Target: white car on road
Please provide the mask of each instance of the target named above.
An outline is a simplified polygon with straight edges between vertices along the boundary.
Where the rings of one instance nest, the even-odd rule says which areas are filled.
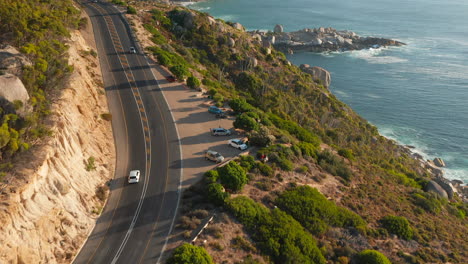
[[[228,144],[232,147],[236,148],[240,150],[244,150],[248,148],[248,147],[243,140],[239,139],[230,139],[229,141],[228,139]]]
[[[128,183],[138,183],[139,181],[140,175],[140,171],[138,170],[133,170],[131,171],[130,172],[128,178]]]

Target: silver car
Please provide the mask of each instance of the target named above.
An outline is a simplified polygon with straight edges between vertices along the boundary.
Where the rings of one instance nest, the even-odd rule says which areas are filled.
[[[216,162],[216,163],[220,163],[224,161],[224,157],[219,153],[215,151],[209,150],[205,152],[205,158],[206,160],[210,160]]]
[[[227,136],[231,135],[231,131],[227,129],[223,128],[214,128],[210,129],[211,131],[211,135],[216,136]]]

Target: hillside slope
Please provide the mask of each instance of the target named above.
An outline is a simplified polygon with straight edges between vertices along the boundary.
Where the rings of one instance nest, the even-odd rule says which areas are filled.
[[[180,240],[189,242],[195,234],[195,230],[214,213],[218,215],[213,224],[197,242],[213,255],[216,262],[234,263],[260,256],[265,262],[284,263],[307,263],[308,259],[316,262],[345,263],[369,256],[378,258],[382,255],[366,249],[378,249],[394,263],[463,263],[467,256],[467,206],[457,196],[449,200],[424,191],[427,184],[435,175],[434,171],[412,156],[410,151],[381,136],[376,129],[309,75],[289,63],[283,54],[249,36],[238,23],[225,22],[185,8],[160,5],[141,5],[137,9],[144,10],[128,17],[142,22],[152,43],[146,50],[180,80],[186,80],[189,87],[202,88],[217,106],[233,109],[236,119],[233,126],[244,131],[250,144],[258,147],[257,155],[244,157],[229,164],[228,168],[208,172],[204,180],[186,192],[177,232]],[[298,187],[304,185],[317,187],[323,194]],[[255,159],[265,155],[270,158],[265,164]]]
[[[105,95],[100,75],[98,60],[93,56],[92,29],[90,23],[85,31],[72,31],[68,44],[69,64],[74,66],[74,71],[64,83],[60,94],[52,104],[50,110],[52,114],[45,120],[53,134],[12,161],[16,170],[9,175],[1,186],[0,225],[0,263],[69,263],[91,231],[104,203],[107,193],[106,183],[114,174],[115,151],[110,121],[102,119],[101,114],[108,113]]]

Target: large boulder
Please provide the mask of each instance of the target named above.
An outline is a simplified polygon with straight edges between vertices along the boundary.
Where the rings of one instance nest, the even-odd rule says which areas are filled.
[[[447,192],[437,183],[436,182],[431,180],[432,181],[429,181],[425,188],[425,191],[428,192],[432,192],[444,198],[448,198]]]
[[[29,99],[29,96],[27,91],[21,80],[17,76],[10,74],[6,74],[4,75],[0,75],[0,97],[1,97],[12,103],[15,101],[21,101],[25,105]]]
[[[310,67],[310,65],[306,64],[302,64],[301,66],[300,64],[300,69],[305,72],[311,74],[315,80],[319,80],[323,85],[326,88],[328,88],[331,82],[331,77],[330,73],[326,70],[320,67],[314,66],[315,67]]]
[[[243,31],[245,30],[243,26],[241,26],[243,25],[237,22],[235,23],[231,26],[234,26],[232,27],[238,30]]]
[[[232,38],[228,38],[227,43],[228,46],[230,47],[234,47],[236,43],[234,39]]]
[[[20,76],[22,72],[22,67],[33,65],[24,55],[19,52],[16,48],[9,45],[2,45],[0,48],[0,72],[13,74],[14,75]]]
[[[441,158],[435,158],[433,161],[434,164],[438,167],[444,167],[446,166],[444,162]]]
[[[274,28],[274,33],[283,33],[283,26],[279,24],[277,24]]]

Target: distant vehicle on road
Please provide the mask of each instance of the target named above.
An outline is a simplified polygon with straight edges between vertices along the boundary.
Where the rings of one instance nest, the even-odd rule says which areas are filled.
[[[211,134],[211,135],[216,136],[227,136],[231,135],[231,131],[227,129],[223,128],[212,128],[211,130],[210,128]]]
[[[206,160],[210,160],[216,162],[216,163],[220,163],[224,161],[224,157],[219,153],[215,151],[209,150],[205,152],[205,158]]]
[[[215,106],[210,106],[208,110],[209,113],[218,114],[223,114],[224,112],[222,110]]]
[[[167,76],[165,77],[168,82],[175,82],[176,80],[176,78],[172,75]]]
[[[134,54],[136,54],[136,50],[135,47],[131,47],[130,46],[129,53]]]
[[[138,170],[134,170],[130,171],[128,178],[128,183],[138,183],[140,178],[140,171]]]
[[[236,148],[240,150],[244,150],[248,148],[248,147],[243,140],[239,139],[230,139],[229,141],[228,139],[228,144],[232,147]]]

